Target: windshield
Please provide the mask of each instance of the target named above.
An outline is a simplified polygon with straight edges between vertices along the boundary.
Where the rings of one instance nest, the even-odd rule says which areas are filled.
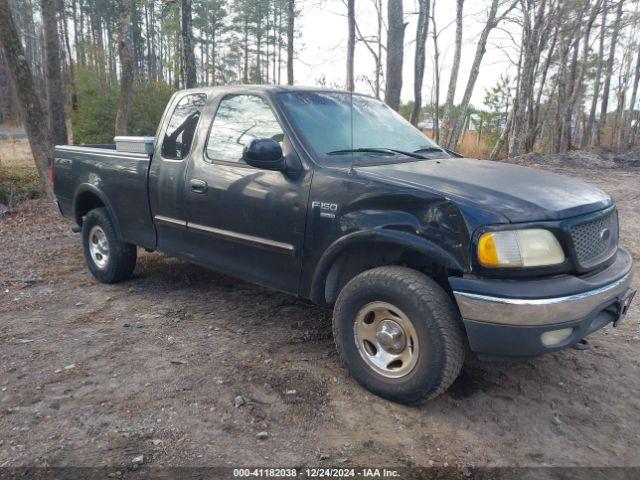
[[[288,92],[279,94],[282,102],[297,130],[302,136],[317,158],[326,161],[342,162],[349,161],[353,158],[372,157],[384,157],[388,161],[390,157],[408,157],[403,153],[417,153],[412,158],[441,158],[448,155],[400,115],[380,101],[369,97],[341,92]]]

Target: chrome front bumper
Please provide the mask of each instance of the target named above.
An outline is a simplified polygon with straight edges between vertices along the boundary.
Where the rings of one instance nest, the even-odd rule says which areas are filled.
[[[462,317],[471,320],[514,325],[543,325],[567,322],[584,318],[600,306],[610,303],[623,296],[630,289],[633,273],[629,273],[613,283],[597,289],[573,295],[540,299],[519,299],[495,297],[463,292],[454,292]]]
[[[630,292],[634,271],[632,258],[626,250],[620,249],[616,262],[604,271],[586,280],[568,275],[564,283],[561,278],[547,280],[554,285],[557,296],[545,296],[536,297],[536,289],[549,290],[544,280],[521,281],[517,280],[510,281],[490,280],[475,282],[475,291],[464,291],[456,287],[464,287],[464,280],[451,281],[456,301],[463,319],[496,324],[522,326],[538,326],[564,323],[582,319],[608,307]],[[500,296],[488,294],[478,290],[483,284],[489,287],[499,281],[501,290],[509,295]],[[563,293],[563,286],[569,287],[569,293]],[[573,291],[581,287],[586,288],[582,291]]]
[[[453,277],[449,280],[462,317],[470,347],[481,359],[507,361],[526,359],[571,346],[592,333],[612,323],[616,325],[625,315],[633,298],[632,282],[633,276],[633,262],[629,252],[620,248],[613,264],[602,271],[587,277],[580,277],[569,275],[538,279],[496,280]],[[557,335],[557,341],[553,341],[553,335]]]

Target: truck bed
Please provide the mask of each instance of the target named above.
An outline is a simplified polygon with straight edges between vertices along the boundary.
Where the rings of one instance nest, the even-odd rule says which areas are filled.
[[[80,223],[83,212],[81,200],[95,201],[96,197],[110,210],[111,218],[117,223],[115,227],[121,240],[148,248],[156,248],[156,233],[150,209],[147,186],[151,155],[116,151],[115,145],[95,146],[55,146],[53,171],[54,181],[54,191],[62,214]]]

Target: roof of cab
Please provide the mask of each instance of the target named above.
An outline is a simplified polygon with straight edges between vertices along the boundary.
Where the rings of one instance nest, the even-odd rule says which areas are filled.
[[[222,93],[260,92],[269,93],[292,92],[316,92],[339,93],[349,94],[350,92],[346,90],[325,88],[324,87],[302,86],[278,85],[272,85],[245,84],[241,85],[220,86],[212,87],[199,87],[180,91],[183,92],[198,92],[216,95]],[[368,96],[367,94],[354,93],[354,94]]]

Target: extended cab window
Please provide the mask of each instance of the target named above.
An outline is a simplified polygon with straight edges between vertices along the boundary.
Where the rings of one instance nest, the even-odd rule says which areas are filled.
[[[172,114],[162,145],[162,157],[167,159],[182,160],[187,156],[191,149],[191,147],[201,113],[205,105],[207,98],[205,94],[191,94],[185,96],[180,100]]]
[[[283,142],[284,134],[277,120],[268,104],[262,98],[252,95],[236,95],[225,97],[220,103],[211,129],[206,148],[207,156],[210,160],[215,160],[239,163],[244,163],[242,156],[244,146],[253,139],[271,138],[279,142]]]

